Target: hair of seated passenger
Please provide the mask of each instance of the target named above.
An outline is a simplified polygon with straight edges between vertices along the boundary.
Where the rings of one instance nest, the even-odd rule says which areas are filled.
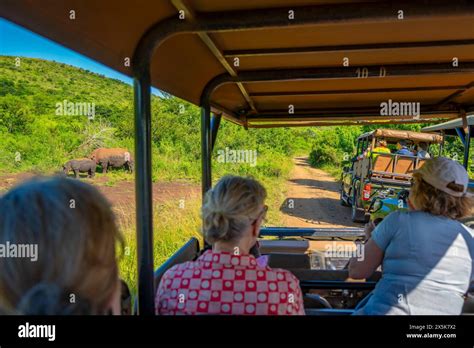
[[[424,142],[420,142],[418,145],[418,147],[422,150],[427,151],[428,147],[428,143]]]
[[[123,239],[117,227],[110,204],[96,188],[79,180],[57,177],[52,178],[35,178],[18,186],[0,198],[0,243],[37,245],[37,261],[27,258],[0,258],[0,307],[7,311],[27,311],[29,315],[37,312],[81,313],[86,310],[91,313],[105,313],[118,284],[118,270],[116,250],[117,241],[123,248]],[[32,300],[38,300],[43,297],[44,301],[33,306]]]
[[[243,231],[250,227],[253,221],[258,218],[262,206],[266,197],[266,190],[259,182],[251,178],[247,178],[236,176],[223,176],[215,186],[215,187],[207,192],[202,209],[202,213],[204,236],[207,241],[211,243],[218,241],[235,241],[241,238]]]
[[[39,283],[27,292],[21,299],[16,309],[18,314],[27,315],[92,315],[97,314],[97,308],[92,308],[90,301],[84,299],[80,297],[75,297],[73,302],[71,301],[70,292],[64,289],[59,288],[56,284],[50,283]]]
[[[411,193],[414,202],[419,210],[425,211],[435,215],[445,216],[454,219],[462,218],[469,215],[473,204],[473,199],[467,196],[459,197],[455,197],[443,191],[437,189],[422,179],[421,175],[418,173],[413,173],[413,185],[411,189]],[[447,187],[458,192],[463,192],[463,187],[454,183],[447,184]]]

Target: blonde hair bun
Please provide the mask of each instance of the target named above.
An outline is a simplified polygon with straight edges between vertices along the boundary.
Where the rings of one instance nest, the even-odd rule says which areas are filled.
[[[258,215],[266,197],[266,190],[259,182],[252,178],[247,178],[229,175],[221,178],[214,188],[208,191],[202,208],[202,212],[204,236],[207,241],[211,243],[218,241],[231,241],[238,240],[241,236],[242,232],[246,230]]]

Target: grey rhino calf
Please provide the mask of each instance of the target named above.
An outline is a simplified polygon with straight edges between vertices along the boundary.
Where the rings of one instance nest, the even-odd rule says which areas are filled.
[[[66,175],[68,175],[71,170],[74,172],[75,179],[79,177],[79,173],[83,173],[87,172],[88,173],[88,177],[90,178],[94,177],[96,170],[96,162],[90,159],[84,158],[82,159],[74,159],[67,162],[63,165],[63,170]]]

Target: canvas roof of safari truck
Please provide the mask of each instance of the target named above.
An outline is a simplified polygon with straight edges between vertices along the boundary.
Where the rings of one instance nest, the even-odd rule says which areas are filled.
[[[198,105],[209,95],[213,111],[236,123],[248,127],[347,125],[427,122],[456,118],[461,110],[470,111],[474,106],[474,34],[473,26],[474,2],[466,0],[400,1],[322,0],[254,0],[231,1],[213,0],[164,0],[160,1],[138,0],[69,0],[2,0],[1,16],[129,76],[138,77],[149,71],[152,86]],[[380,115],[380,104],[387,101],[420,103],[420,115]]]
[[[377,129],[372,131],[364,133],[357,138],[357,141],[367,138],[371,137],[382,138],[390,141],[407,140],[412,141],[416,143],[421,142],[426,142],[432,144],[438,144],[443,142],[443,138],[441,135],[433,133],[424,133],[411,131],[392,129]]]

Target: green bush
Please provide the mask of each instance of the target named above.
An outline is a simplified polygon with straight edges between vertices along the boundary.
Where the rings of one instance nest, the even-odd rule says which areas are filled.
[[[340,151],[332,146],[325,144],[315,144],[312,149],[309,156],[309,160],[311,165],[315,167],[319,167],[327,164],[340,165],[341,161],[341,157],[343,157]]]

